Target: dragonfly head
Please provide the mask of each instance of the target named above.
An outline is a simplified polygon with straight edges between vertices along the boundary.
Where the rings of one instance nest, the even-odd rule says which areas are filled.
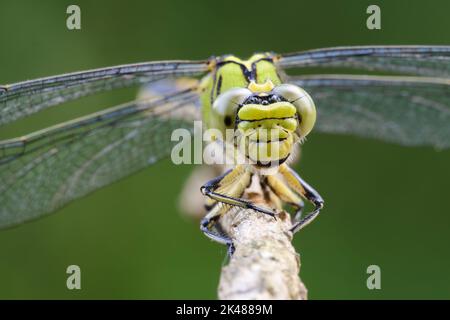
[[[214,126],[223,131],[227,129],[234,131],[233,143],[252,163],[259,167],[273,167],[281,164],[288,159],[295,144],[299,141],[303,140],[312,129],[316,118],[316,110],[313,101],[307,92],[298,86],[287,84],[283,84],[276,86],[272,86],[268,91],[251,90],[251,86],[247,88],[233,88],[219,95],[213,104],[213,112]]]

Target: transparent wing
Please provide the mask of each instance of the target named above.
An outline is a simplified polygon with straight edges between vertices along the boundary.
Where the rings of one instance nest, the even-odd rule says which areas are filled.
[[[193,125],[192,120],[198,116],[198,95],[192,88],[157,99],[142,101],[136,101],[43,130],[24,137],[0,142],[0,227],[10,226],[52,212],[67,203],[150,165],[171,153],[171,134],[174,129],[182,127],[192,131]]]
[[[281,55],[277,65],[283,69],[311,67],[339,67],[404,74],[428,76],[434,76],[444,78],[450,78],[450,46],[361,46],[357,47],[342,47],[319,49]]]
[[[288,82],[301,86],[310,93],[316,105],[318,111],[317,130],[323,132],[349,134],[373,138],[405,145],[430,145],[441,149],[450,147],[450,80],[435,78],[360,76],[338,75],[293,77]]]
[[[43,109],[99,92],[148,83],[169,77],[201,75],[208,70],[208,61],[161,61],[117,66],[72,73],[26,81],[8,85],[0,86],[0,126]]]

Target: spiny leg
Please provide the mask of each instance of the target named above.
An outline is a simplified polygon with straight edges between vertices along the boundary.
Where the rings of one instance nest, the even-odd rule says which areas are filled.
[[[213,232],[211,229],[215,227],[218,219],[226,212],[226,208],[223,204],[222,206],[215,200],[209,197],[209,202],[205,203],[205,207],[208,211],[207,215],[201,220],[200,227],[201,231],[208,237],[213,240],[219,243],[227,245],[228,247],[232,246],[232,242],[230,238],[221,233],[217,232]],[[223,174],[209,181],[210,184],[218,185],[222,179],[232,172],[231,168]]]
[[[322,198],[319,193],[308,184],[294,171],[289,167],[284,164],[280,168],[279,173],[285,178],[287,185],[299,194],[311,202],[315,207],[315,209],[300,220],[295,222],[291,230],[294,234],[310,223],[317,217],[323,207],[324,202]]]
[[[281,180],[275,175],[271,175],[266,177],[267,183],[270,188],[283,202],[288,204],[295,208],[294,224],[301,220],[302,211],[304,207],[304,203],[300,196],[291,189],[285,182]]]
[[[303,200],[299,200],[301,201],[297,204],[297,210],[294,217],[294,223],[296,223],[301,220],[302,215],[304,207],[304,203]]]
[[[217,222],[217,221],[222,215],[223,214],[217,210],[221,209],[217,205],[201,220],[200,227],[201,231],[208,237],[213,240],[220,243],[224,244],[228,244],[232,241],[231,240],[230,238],[222,234],[211,231],[211,228],[214,227]]]
[[[228,254],[231,256],[234,251],[234,247],[232,241],[229,237],[222,233],[211,231],[215,226],[216,228],[217,220],[229,209],[224,206],[221,206],[218,202],[201,221],[200,226],[201,231],[208,237],[213,240],[219,243],[227,245],[228,249]]]
[[[233,194],[232,190],[228,194],[224,194],[215,191],[220,187],[225,187],[232,183],[236,180],[236,177],[243,174],[242,171],[245,170],[242,166],[237,166],[235,169],[227,171],[226,173],[209,181],[201,187],[201,192],[205,195],[219,202],[233,206],[240,207],[246,209],[250,209],[275,217],[275,213],[272,211],[255,205],[250,201],[240,198],[243,192],[248,185],[248,184],[241,190],[242,185],[239,185],[237,189],[242,192],[238,196]],[[249,180],[251,176],[249,172]]]
[[[207,215],[202,219],[200,227],[202,231],[207,236],[211,239],[217,242],[230,246],[231,242],[231,239],[218,230],[218,219],[228,211],[230,206],[222,203],[212,198],[208,198],[208,201],[205,203],[205,207],[208,211]],[[233,182],[235,183],[237,179],[246,177],[239,177],[239,174],[236,173],[237,171],[233,174],[233,179],[229,179],[225,180],[225,178],[231,175],[233,170],[229,170],[221,175],[207,182],[214,185],[223,192],[229,192],[233,193],[234,190],[230,190],[233,186]],[[216,232],[211,231],[215,227]],[[223,181],[228,183],[220,183]]]
[[[228,171],[222,175],[213,179],[205,184],[201,189],[204,194],[210,197],[213,201],[210,205],[212,205],[211,209],[201,222],[200,228],[204,234],[213,240],[228,246],[228,251],[230,255],[234,252],[234,247],[230,238],[222,233],[214,232],[212,228],[217,228],[216,224],[219,218],[233,207],[238,205],[234,204],[240,200],[244,200],[240,198],[250,183],[251,182],[252,174],[242,166],[238,166],[234,169]],[[227,201],[230,199],[234,201]]]

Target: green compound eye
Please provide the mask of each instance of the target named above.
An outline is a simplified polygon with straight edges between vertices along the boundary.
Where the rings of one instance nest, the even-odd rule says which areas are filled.
[[[251,91],[245,88],[235,88],[227,91],[219,95],[213,104],[212,111],[212,120],[214,127],[220,130],[224,130],[233,124],[233,119],[235,119],[238,107],[250,96],[253,95]]]
[[[308,93],[303,89],[295,85],[287,84],[281,84],[274,88],[272,91],[274,94],[284,98],[293,105],[294,105],[297,110],[298,117],[299,121],[300,138],[304,138],[313,129],[316,119],[316,110],[315,105],[312,99]]]

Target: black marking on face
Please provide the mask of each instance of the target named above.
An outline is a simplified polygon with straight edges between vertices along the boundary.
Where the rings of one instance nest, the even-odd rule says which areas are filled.
[[[277,161],[272,161],[267,163],[263,163],[259,161],[256,162],[256,167],[265,168],[269,168],[274,166],[278,166],[282,164],[289,158],[290,154],[288,156],[282,159],[276,160]]]
[[[266,96],[261,96],[257,94],[254,94],[247,98],[243,103],[243,105],[250,104],[257,104],[266,105],[274,103],[283,101],[287,101],[286,99],[281,96],[273,94],[265,95]]]
[[[238,122],[236,123],[245,122],[254,122],[270,120],[277,120],[281,121],[284,120],[293,119],[293,117],[283,117],[277,118],[273,117],[257,119],[251,119],[243,120],[238,117],[237,117],[236,121]]]

